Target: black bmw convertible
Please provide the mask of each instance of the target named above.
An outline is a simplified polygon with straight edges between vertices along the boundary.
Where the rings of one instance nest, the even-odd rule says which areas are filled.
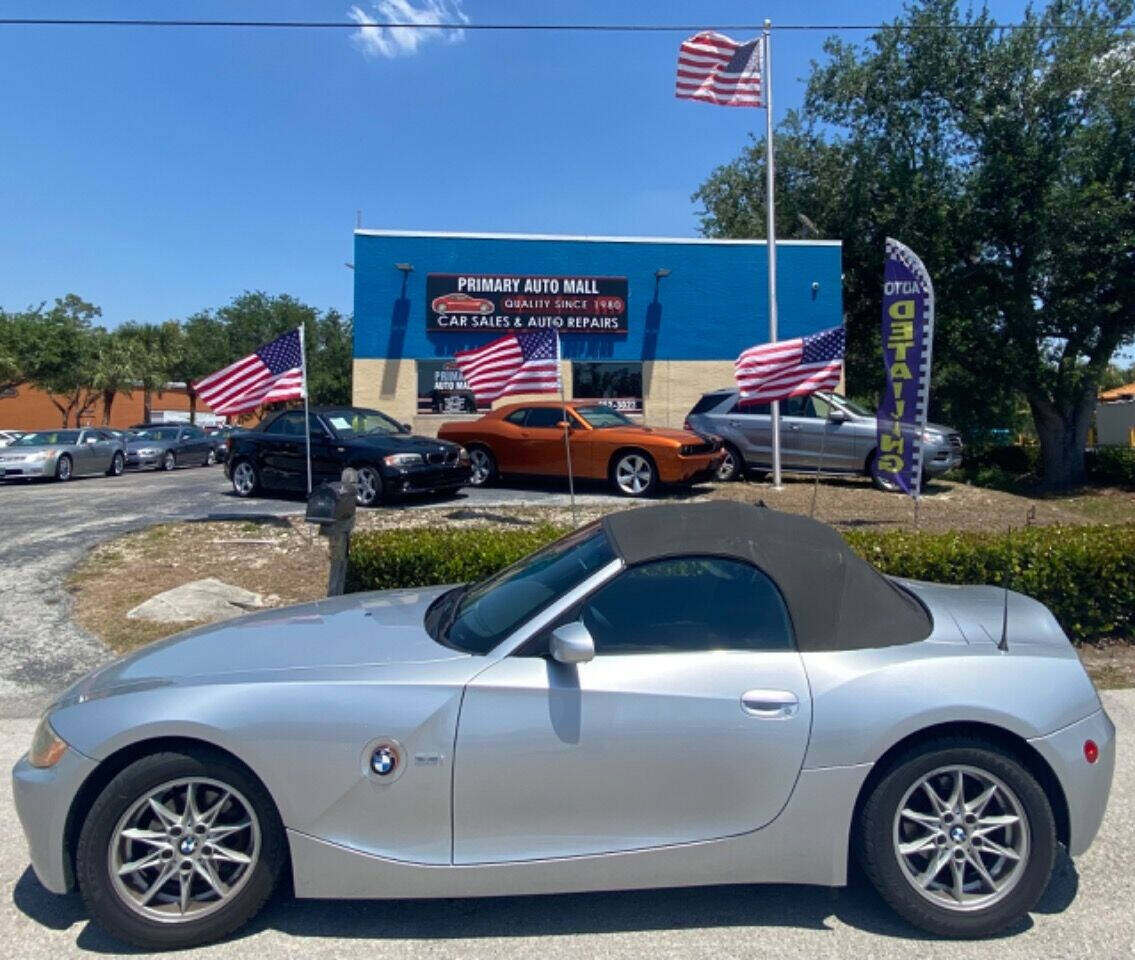
[[[455,489],[468,483],[471,471],[467,451],[457,444],[412,434],[409,427],[374,409],[347,407],[312,408],[308,414],[313,484],[338,479],[347,466],[357,470],[358,503],[363,506],[373,506],[394,495]],[[257,429],[231,437],[225,469],[237,496],[248,497],[261,492],[276,491],[303,492],[307,485],[307,444],[303,410],[287,410],[263,422]]]

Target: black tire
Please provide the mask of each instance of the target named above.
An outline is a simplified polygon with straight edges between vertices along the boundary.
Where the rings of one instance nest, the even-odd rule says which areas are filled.
[[[234,492],[238,497],[245,498],[252,496],[257,492],[260,486],[260,479],[255,466],[249,459],[239,459],[232,464],[230,477]]]
[[[634,498],[646,498],[654,495],[659,487],[658,471],[653,458],[645,451],[637,449],[628,449],[617,452],[612,458],[609,467],[609,479],[614,490],[618,495]],[[624,480],[624,469],[637,478],[634,482]]]
[[[959,737],[931,741],[896,759],[865,801],[857,826],[859,861],[878,892],[896,912],[913,925],[938,936],[957,938],[983,937],[1001,933],[1021,921],[1036,904],[1050,881],[1057,849],[1056,826],[1050,803],[1040,784],[1019,760],[986,741]],[[981,820],[973,828],[960,822],[952,810],[940,815],[945,825],[931,826],[899,817],[900,806],[909,792],[928,776],[943,768],[964,768],[998,781],[1017,805],[1027,830],[1005,827],[980,835]],[[975,894],[991,900],[988,906],[971,904],[964,910],[944,905],[951,898],[947,891],[923,892],[916,887],[915,870],[942,864],[930,882],[953,876],[952,854],[957,856],[964,883],[976,886]],[[1005,890],[998,900],[964,858],[973,854],[990,876],[1005,882]],[[926,854],[901,855],[896,848],[906,831],[929,831],[915,834],[908,842],[934,844]],[[1005,848],[1012,842],[1024,845],[1016,860],[993,853],[989,846],[994,837]],[[971,802],[980,794],[981,782],[973,776],[962,799]],[[916,791],[906,803],[922,803],[926,794]],[[952,783],[952,773],[944,773],[940,781],[945,787]],[[968,835],[969,840],[954,842],[953,831]],[[998,809],[1005,792],[993,796]],[[946,860],[932,860],[941,854]]]
[[[69,454],[62,454],[58,459],[55,470],[55,479],[61,482],[65,482],[71,480],[73,476],[73,461]]]
[[[730,443],[725,443],[723,447],[724,458],[716,473],[716,481],[725,483],[732,482],[745,476],[746,468],[744,459],[737,447]]]
[[[876,488],[882,492],[891,493],[903,493],[902,489],[898,484],[886,479],[880,475],[878,467],[878,451],[873,451],[869,459],[867,472]]]
[[[286,837],[274,803],[262,784],[241,765],[219,751],[203,748],[155,753],[132,763],[110,781],[92,805],[81,827],[76,858],[76,871],[80,893],[93,919],[112,936],[144,950],[178,949],[208,943],[227,936],[255,915],[274,891],[287,861]],[[129,904],[127,894],[119,891],[111,867],[111,851],[120,822],[132,808],[150,792],[184,778],[204,778],[235,791],[249,804],[259,829],[259,842],[253,862],[229,900],[200,918],[156,920]],[[166,884],[175,885],[178,881],[174,873]]]
[[[160,469],[167,472],[173,471],[176,468],[177,462],[176,454],[171,450],[167,450],[162,456],[160,464]]]
[[[488,448],[480,444],[472,444],[467,447],[473,469],[470,480],[470,485],[476,487],[483,487],[491,485],[498,477],[498,468],[494,457]]]
[[[124,455],[120,452],[115,452],[112,458],[112,461],[106,475],[113,477],[122,475],[125,468],[125,460]]]
[[[384,489],[381,471],[373,465],[365,464],[355,468],[357,473],[357,505],[365,507],[375,507],[381,504],[384,497]]]
[[[204,467],[208,467],[214,465],[217,461],[216,451],[214,449],[210,448],[202,465]]]

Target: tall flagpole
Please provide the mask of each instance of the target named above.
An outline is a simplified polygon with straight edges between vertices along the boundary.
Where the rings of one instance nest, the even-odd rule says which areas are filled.
[[[773,136],[773,107],[771,73],[771,18],[764,21],[763,41],[764,45],[763,83],[766,114],[766,184],[769,336],[770,344],[778,341],[777,271],[775,213],[775,178]],[[782,490],[779,400],[770,402],[772,446],[773,488]]]
[[[299,329],[301,364],[303,379],[304,420],[305,426],[306,461],[307,493],[310,497],[312,490],[312,469],[310,428],[308,388],[305,341],[305,325],[301,322]]]
[[[574,482],[570,442],[570,427],[566,408],[565,387],[562,369],[561,339],[558,328],[555,332],[556,340],[557,366],[557,375],[560,381],[561,411],[564,427],[564,439],[573,525],[578,527],[574,489]]]

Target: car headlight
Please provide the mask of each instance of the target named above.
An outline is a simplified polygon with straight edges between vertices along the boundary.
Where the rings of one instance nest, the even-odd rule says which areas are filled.
[[[45,450],[43,451],[38,451],[28,454],[25,459],[32,462],[47,460],[55,456],[57,452],[53,450]]]
[[[154,456],[158,454],[158,450],[153,448],[144,448],[137,451],[139,456]]]
[[[383,461],[386,466],[395,467],[401,467],[419,464],[423,462],[421,455],[416,453],[399,453],[386,456]]]
[[[458,454],[458,461],[462,463],[467,463],[471,460],[468,451],[463,447],[459,447]]]
[[[28,762],[34,767],[43,769],[53,767],[62,757],[67,748],[67,744],[56,734],[45,715],[41,720],[35,731],[28,754]]]
[[[945,443],[945,435],[941,432],[930,430],[924,430],[921,438],[924,443],[933,444]]]

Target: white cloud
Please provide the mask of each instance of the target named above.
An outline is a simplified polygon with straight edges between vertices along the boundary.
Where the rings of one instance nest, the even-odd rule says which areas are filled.
[[[415,54],[421,45],[433,39],[452,43],[463,41],[464,31],[459,28],[445,29],[428,26],[446,23],[469,23],[470,19],[462,9],[462,0],[419,0],[417,5],[409,0],[371,0],[372,15],[357,5],[351,5],[348,14],[361,28],[350,36],[352,41],[366,56],[391,58]],[[405,27],[388,27],[391,23],[422,25]]]

